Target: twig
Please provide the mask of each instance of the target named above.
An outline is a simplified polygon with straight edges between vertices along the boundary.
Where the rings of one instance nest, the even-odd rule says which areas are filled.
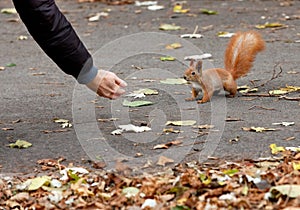
[[[194,30],[193,35],[197,33],[198,29],[198,25],[197,24]]]
[[[282,95],[284,96],[280,96],[279,99],[282,99],[294,101],[300,101],[300,97],[288,97],[290,96]]]
[[[279,68],[280,70],[277,74],[276,71],[277,66],[281,63],[277,63],[277,65],[276,63],[273,69],[273,74],[271,78],[265,82],[261,84],[254,87],[252,88],[256,88],[264,86],[271,81],[278,78],[283,71],[280,65]]]
[[[242,96],[253,97],[275,97],[275,95],[273,95],[266,93],[259,94],[249,93],[245,93],[247,94],[242,94]]]
[[[255,108],[258,108],[266,110],[277,110],[274,108],[269,108],[261,106],[255,105],[253,106],[252,106],[248,109],[251,110]]]

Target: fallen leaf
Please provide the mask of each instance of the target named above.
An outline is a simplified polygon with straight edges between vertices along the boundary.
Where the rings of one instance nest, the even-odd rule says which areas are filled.
[[[158,162],[156,164],[160,166],[164,166],[169,163],[173,163],[175,161],[172,159],[168,158],[164,156],[160,156]]]
[[[182,47],[183,46],[179,43],[174,43],[166,45],[166,47],[164,48],[169,49],[177,49]]]
[[[209,15],[214,15],[218,14],[218,12],[213,10],[204,9],[200,9],[201,13]]]
[[[141,1],[143,2],[139,1],[135,1],[135,6],[144,6],[157,5],[157,1]]]
[[[197,25],[194,30],[192,34],[184,34],[179,37],[184,38],[199,38],[204,37],[200,34],[197,34],[198,29],[198,25]]]
[[[28,192],[23,192],[19,193],[13,196],[8,200],[13,201],[19,202],[28,201],[30,197]]]
[[[294,152],[300,152],[300,147],[285,147],[285,151],[286,150]]]
[[[165,8],[163,5],[151,5],[146,8],[151,11],[156,11],[161,10]]]
[[[143,89],[141,89],[133,92],[136,93],[142,93],[146,95],[158,95],[159,92],[156,90],[151,89],[147,88]]]
[[[102,169],[106,167],[106,163],[104,161],[101,161],[97,162],[93,162],[92,166],[94,167],[92,168],[98,169]]]
[[[56,123],[62,124],[61,125],[61,127],[64,128],[71,128],[72,126],[72,124],[68,121],[70,120],[64,119],[55,118],[52,120]]]
[[[173,140],[175,141],[167,142],[169,143],[155,145],[153,148],[154,150],[157,149],[167,149],[172,146],[174,145],[178,145],[182,143],[182,141],[178,140]]]
[[[136,152],[135,157],[142,157],[144,155],[141,153],[137,153]]]
[[[181,78],[168,78],[164,80],[159,81],[161,82],[159,83],[168,84],[174,85],[181,84],[187,84],[187,81],[185,79]]]
[[[2,10],[1,8],[1,13],[6,14],[17,14],[17,12],[15,8],[3,8]]]
[[[278,123],[272,123],[272,125],[278,125],[287,126],[291,126],[295,124],[295,122],[282,122]]]
[[[260,25],[256,25],[255,27],[259,29],[270,28],[283,27],[284,25],[278,22],[275,22],[271,23],[267,23]]]
[[[230,122],[238,121],[242,121],[243,120],[239,118],[229,117],[225,119],[225,121]]]
[[[69,180],[71,178],[80,180],[78,179],[80,178],[76,175],[79,174],[81,177],[81,175],[88,174],[89,172],[89,171],[83,168],[79,167],[68,167],[70,168],[66,168],[62,170],[60,170],[60,174],[63,176],[60,178],[60,180],[65,181]]]
[[[202,125],[193,126],[193,128],[204,129],[209,129],[214,128],[214,125],[206,124]]]
[[[294,171],[295,170],[300,170],[300,162],[299,161],[295,161],[293,162],[292,163]]]
[[[178,130],[174,130],[174,128],[165,128],[164,130],[163,128],[163,132],[168,133],[179,133],[182,131]]]
[[[17,65],[14,63],[9,63],[4,66],[6,67],[15,67]]]
[[[124,131],[127,132],[133,132],[137,133],[149,131],[151,130],[151,128],[146,126],[136,126],[132,124],[129,124],[125,125],[118,125],[119,129],[115,130],[110,133],[113,135],[119,135],[123,133]]]
[[[179,37],[184,38],[191,38],[191,39],[195,38],[196,39],[201,38],[204,36],[202,34],[198,34],[194,33],[196,34],[192,33],[194,34],[183,34]]]
[[[287,86],[283,88],[279,88],[284,91],[284,90],[289,92],[293,92],[300,91],[300,86],[295,86],[285,85]]]
[[[150,105],[154,104],[153,102],[149,101],[132,101],[124,100],[123,102],[123,106],[130,107],[137,107]]]
[[[56,130],[43,130],[42,132],[46,134],[51,133],[58,133],[70,131],[67,129],[58,129]]]
[[[222,172],[226,175],[232,176],[239,172],[239,170],[237,169],[229,169]]]
[[[14,130],[14,128],[11,128],[7,127],[5,128],[1,128],[1,130],[6,131]]]
[[[253,131],[257,132],[272,131],[276,131],[276,129],[272,128],[257,127],[253,127],[255,126],[249,128],[247,127],[246,127],[241,128],[245,131]]]
[[[89,17],[88,21],[90,22],[94,22],[99,21],[101,17],[108,17],[109,13],[105,12],[101,12],[99,13],[98,13],[95,15],[91,17]]]
[[[30,180],[30,184],[27,189],[29,191],[33,191],[37,190],[44,185],[48,185],[50,182],[51,178],[48,176],[44,176],[40,177],[37,177],[33,179]]]
[[[273,90],[269,91],[269,94],[272,95],[282,95],[288,93],[288,91],[284,90]]]
[[[270,191],[273,195],[275,190],[276,191],[277,191],[283,195],[285,195],[291,198],[295,198],[299,196],[300,196],[300,185],[288,184],[284,185],[280,185],[272,187],[271,186],[269,193]]]
[[[174,61],[177,59],[171,56],[166,56],[164,57],[160,57],[160,60],[163,61]]]
[[[270,146],[269,146],[271,150],[271,153],[274,154],[279,154],[277,153],[281,152],[285,151],[285,148],[281,146],[278,147],[276,144],[270,144]]]
[[[18,40],[27,40],[28,38],[28,37],[24,35],[20,35],[18,38]]]
[[[4,66],[0,66],[0,71],[6,70],[5,69],[5,67]]]
[[[249,93],[258,92],[258,88],[252,88],[246,85],[242,86],[238,86],[237,89],[240,93]]]
[[[142,203],[141,209],[146,209],[144,208],[149,209],[150,208],[151,209],[155,209],[155,208],[157,205],[157,201],[154,199],[146,199],[143,204]]]
[[[184,120],[182,121],[167,121],[166,125],[182,126],[191,126],[197,123],[195,122],[197,121],[191,120]]]
[[[159,28],[161,30],[180,30],[181,28],[182,27],[171,24],[161,24]]]
[[[189,9],[183,9],[183,5],[178,3],[179,4],[175,4],[173,8],[173,12],[175,13],[179,13],[184,14],[189,12],[191,10]]]
[[[135,187],[127,187],[122,189],[122,194],[126,196],[125,197],[129,198],[134,197],[139,193],[139,189]]]
[[[217,33],[218,37],[223,38],[230,38],[236,34],[234,33],[233,33],[221,31],[222,32],[218,32],[218,35]]]
[[[24,148],[28,148],[32,146],[32,145],[31,143],[24,140],[18,140],[14,143],[9,144],[9,147],[14,148],[18,148],[20,149]]]
[[[117,118],[109,118],[107,119],[97,119],[98,122],[107,122],[116,121],[119,119]]]
[[[212,57],[212,55],[208,53],[207,53],[200,55],[196,55],[186,56],[185,55],[184,60],[200,60],[207,59]]]

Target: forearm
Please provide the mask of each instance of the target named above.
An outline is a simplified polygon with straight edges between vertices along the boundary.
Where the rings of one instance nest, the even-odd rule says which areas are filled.
[[[15,6],[22,20],[26,26],[29,32],[43,50],[64,72],[73,76],[78,79],[78,82],[86,84],[92,80],[97,75],[97,69],[93,65],[92,57],[91,56],[69,22],[60,11],[54,1],[55,0],[13,0]]]

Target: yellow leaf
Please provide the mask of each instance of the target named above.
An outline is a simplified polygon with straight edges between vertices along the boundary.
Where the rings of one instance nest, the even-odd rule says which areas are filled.
[[[271,153],[274,154],[279,154],[277,153],[285,151],[285,148],[281,146],[278,147],[276,144],[270,144]]]
[[[271,23],[267,23],[254,26],[259,29],[270,28],[280,27],[284,26],[284,25],[278,22],[275,22]]]
[[[38,189],[44,185],[49,184],[49,183],[51,179],[49,176],[44,176],[40,177],[37,177],[31,180],[31,182],[29,186],[28,187],[28,191],[33,191]]]
[[[177,49],[182,47],[183,46],[179,43],[174,43],[166,45],[166,49]]]
[[[293,169],[296,170],[300,170],[300,162],[296,161],[298,162],[294,162],[292,163],[293,165]]]

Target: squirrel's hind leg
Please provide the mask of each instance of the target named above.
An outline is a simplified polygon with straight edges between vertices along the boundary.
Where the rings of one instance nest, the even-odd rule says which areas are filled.
[[[224,85],[224,90],[228,92],[229,92],[228,98],[229,97],[235,97],[235,96],[237,92],[237,85],[235,81],[233,80],[229,82],[225,82]]]

